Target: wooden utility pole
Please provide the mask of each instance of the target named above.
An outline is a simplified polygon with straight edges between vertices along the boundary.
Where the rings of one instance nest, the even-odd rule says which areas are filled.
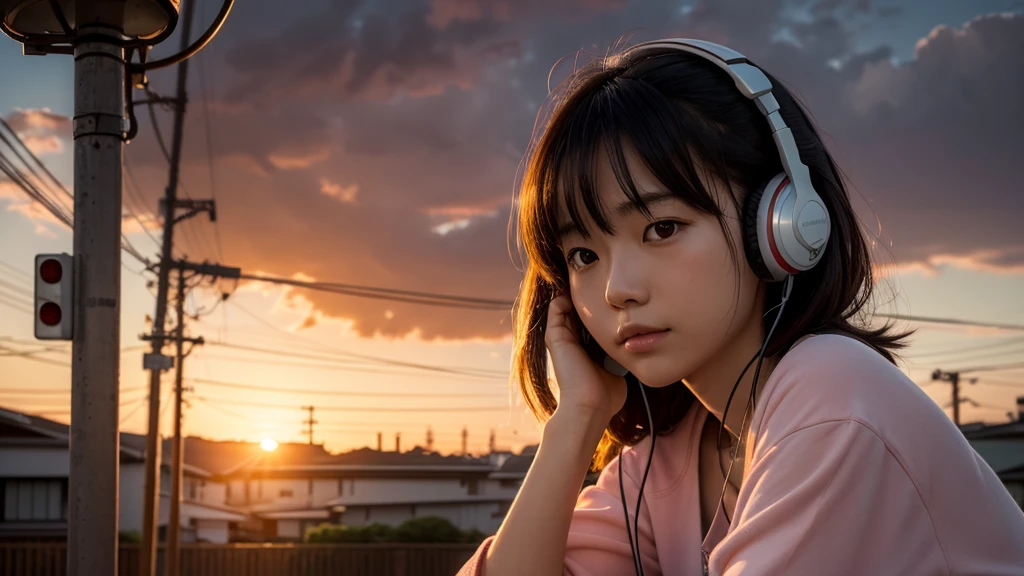
[[[159,425],[160,399],[160,379],[162,371],[170,368],[170,359],[163,355],[165,321],[169,281],[170,265],[172,259],[174,218],[177,193],[183,135],[183,126],[187,100],[186,84],[189,59],[177,65],[177,89],[174,101],[174,123],[168,184],[165,191],[164,208],[164,227],[162,241],[161,259],[159,264],[156,306],[152,331],[152,350],[144,359],[144,367],[150,370],[148,427],[145,457],[145,477],[143,511],[142,542],[139,558],[140,565],[139,576],[151,576],[155,573],[159,506],[160,450]],[[181,20],[180,49],[183,53],[188,48],[196,0],[186,0]]]
[[[211,264],[200,264],[183,261],[176,261],[172,265],[177,271],[177,287],[176,312],[178,323],[174,336],[176,347],[174,417],[174,431],[172,443],[172,467],[166,554],[166,567],[165,576],[180,576],[180,515],[184,460],[184,448],[181,430],[183,381],[183,362],[192,349],[184,351],[184,345],[187,341],[193,346],[205,344],[202,337],[190,338],[184,336],[184,322],[185,318],[184,303],[186,295],[186,272],[192,272],[192,276],[210,276],[214,278],[239,278],[241,273],[240,269]]]
[[[308,436],[308,444],[313,446],[314,440],[314,426],[317,422],[314,417],[315,406],[303,406],[302,409],[308,411],[309,415],[308,419],[303,421],[307,428],[306,432]]]
[[[953,420],[955,425],[960,426],[960,404],[967,399],[961,399],[960,393],[961,371],[947,372],[937,369],[932,374],[932,381],[946,381],[952,383],[952,400]],[[978,380],[975,378],[966,380],[973,385]]]

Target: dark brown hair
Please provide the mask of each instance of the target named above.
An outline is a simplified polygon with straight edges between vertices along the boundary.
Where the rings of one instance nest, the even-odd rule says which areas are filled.
[[[600,151],[606,152],[621,188],[644,214],[649,214],[626,167],[624,146],[629,145],[661,183],[695,209],[716,217],[726,232],[722,209],[697,177],[703,169],[726,184],[740,215],[746,194],[783,170],[767,122],[752,102],[741,94],[727,74],[703,58],[670,49],[659,53],[623,53],[596,60],[575,71],[551,100],[553,110],[528,154],[519,197],[518,234],[528,261],[515,312],[513,373],[530,409],[541,422],[548,419],[557,406],[550,387],[544,338],[548,303],[567,283],[567,267],[558,242],[558,209],[561,202],[574,223],[585,236],[589,234],[582,210],[603,232],[610,233],[609,221],[599,202],[595,182]],[[831,237],[817,266],[796,276],[790,300],[767,349],[767,358],[781,353],[803,335],[826,330],[843,332],[864,342],[892,363],[909,333],[894,333],[891,325],[871,330],[865,316],[873,289],[871,256],[838,170],[805,111],[786,88],[769,74],[785,123],[791,127],[801,157],[832,219]],[[636,386],[630,386],[625,405],[607,426],[592,462],[592,469],[600,470],[619,453],[623,445],[634,445],[650,432],[645,406]],[[656,433],[666,433],[680,421],[696,399],[681,381],[663,388],[646,388]],[[765,291],[765,311],[781,300],[781,283],[770,283]],[[735,263],[740,264],[730,240]]]

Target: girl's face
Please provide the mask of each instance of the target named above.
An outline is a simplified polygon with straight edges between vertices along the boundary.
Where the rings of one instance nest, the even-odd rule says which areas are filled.
[[[603,350],[649,387],[663,387],[683,379],[698,379],[703,372],[716,373],[715,366],[736,355],[722,352],[741,344],[760,341],[762,307],[758,279],[744,259],[740,222],[736,208],[722,182],[703,180],[704,185],[723,210],[727,231],[736,250],[736,262],[717,217],[698,211],[674,196],[656,179],[629,146],[624,146],[630,174],[653,217],[646,217],[632,204],[619,186],[608,158],[602,154],[597,164],[596,191],[614,233],[605,235],[593,221],[585,220],[591,235],[587,240],[574,227],[564,205],[559,208],[560,245],[567,264],[571,297],[583,324]]]

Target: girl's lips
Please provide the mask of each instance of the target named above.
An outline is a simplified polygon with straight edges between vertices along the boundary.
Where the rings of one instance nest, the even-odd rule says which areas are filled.
[[[659,331],[640,334],[631,337],[626,340],[623,345],[627,351],[637,353],[649,352],[655,349],[668,334],[668,329]]]

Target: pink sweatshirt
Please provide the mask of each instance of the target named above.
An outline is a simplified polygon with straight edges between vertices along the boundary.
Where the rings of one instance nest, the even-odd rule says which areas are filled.
[[[784,356],[766,384],[754,415],[752,437],[748,437],[744,478],[731,524],[727,523],[720,507],[707,538],[702,541],[699,511],[697,464],[699,437],[708,412],[698,401],[671,434],[659,437],[644,492],[638,532],[646,576],[702,576],[702,549],[709,553],[709,574],[732,576],[778,575],[799,576],[1024,575],[1024,513],[942,410],[905,375],[866,345],[845,336],[826,334],[805,339]],[[597,483],[580,492],[567,539],[564,574],[578,576],[622,576],[635,573],[624,522],[615,460],[601,472]],[[632,517],[651,437],[622,452],[625,493]],[[458,576],[483,576],[482,559],[494,538],[489,536],[460,571]]]

